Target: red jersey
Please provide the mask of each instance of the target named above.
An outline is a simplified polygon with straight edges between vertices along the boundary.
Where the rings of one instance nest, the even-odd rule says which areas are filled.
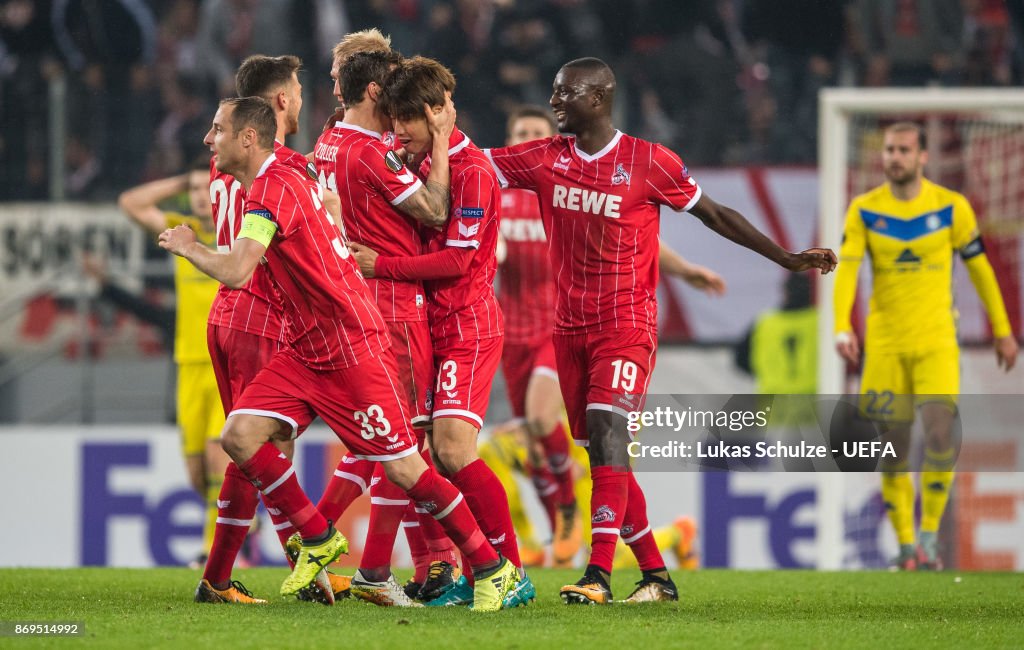
[[[252,277],[245,287],[235,290],[221,284],[212,306],[208,319],[210,324],[238,330],[276,340],[282,340],[284,327],[281,315],[272,305],[272,286],[265,270],[261,265],[255,269]],[[229,252],[240,228],[247,194],[239,181],[215,168],[213,157],[210,166],[210,191],[216,228],[218,251]],[[305,156],[275,141],[275,154],[279,160],[302,169],[309,164]]]
[[[501,211],[500,232],[506,243],[507,258],[498,268],[498,300],[504,316],[506,344],[529,344],[550,338],[554,325],[556,287],[548,255],[548,244],[537,196],[534,192],[517,189],[508,189],[501,192]]]
[[[348,240],[366,245],[381,255],[392,256],[419,256],[423,251],[417,222],[394,208],[422,187],[422,183],[383,142],[381,134],[337,121],[334,127],[321,135],[314,150],[315,162],[321,184],[340,195],[344,233]],[[374,278],[367,281],[384,319],[391,322],[424,321],[427,316],[422,282]]]
[[[351,258],[343,235],[321,204],[322,187],[304,172],[281,162],[273,155],[266,160],[250,189],[244,212],[274,221],[276,231],[265,255],[267,269],[275,289],[275,301],[286,314],[286,338],[292,352],[307,366],[316,370],[336,370],[352,366],[369,357],[374,357],[390,346],[385,324],[355,261]]]
[[[466,272],[456,278],[426,281],[428,312],[435,349],[449,342],[491,338],[503,335],[503,318],[493,288],[496,271],[496,251],[500,214],[500,191],[495,174],[484,153],[456,128],[451,135],[449,152],[451,201],[448,221],[441,232],[427,231],[426,253],[442,252],[447,247],[472,248],[475,253]],[[429,157],[423,165],[424,177],[429,170]]]
[[[699,199],[702,191],[678,156],[661,145],[616,132],[607,146],[591,156],[577,149],[574,137],[559,136],[487,151],[502,185],[533,190],[538,194],[550,241],[550,258],[557,285],[556,331],[568,332],[598,331],[613,328],[635,328],[657,331],[657,306],[659,206],[664,204],[678,211],[688,211]]]

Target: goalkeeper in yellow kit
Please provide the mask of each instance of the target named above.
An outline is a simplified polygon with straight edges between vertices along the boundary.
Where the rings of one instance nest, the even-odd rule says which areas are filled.
[[[936,536],[953,479],[955,456],[952,432],[960,389],[959,358],[952,290],[952,266],[955,253],[961,257],[989,315],[998,365],[1009,371],[1014,365],[1018,350],[994,273],[986,255],[972,208],[963,195],[926,180],[922,172],[928,158],[924,129],[912,122],[898,122],[885,129],[882,161],[887,183],[853,199],[847,211],[835,289],[835,329],[837,350],[845,360],[857,364],[860,348],[849,317],[854,302],[859,265],[866,251],[870,255],[873,283],[865,335],[860,408],[863,417],[882,423],[884,439],[894,444],[898,458],[882,461],[882,496],[900,545],[896,564],[903,569],[941,569]],[[921,478],[921,510],[920,535],[915,547],[914,490],[907,464],[915,408],[920,412],[926,439]]]

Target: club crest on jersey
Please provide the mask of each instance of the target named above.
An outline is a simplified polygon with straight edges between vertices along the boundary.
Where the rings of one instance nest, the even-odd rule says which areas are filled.
[[[620,185],[624,183],[629,183],[631,177],[622,164],[618,164],[613,175],[612,176],[611,181],[613,185]]]
[[[387,167],[393,172],[398,173],[402,171],[404,167],[404,164],[393,150],[389,150],[385,155],[385,162]]]
[[[484,209],[477,207],[458,207],[454,213],[456,217],[465,218],[484,218]]]
[[[306,173],[312,180],[316,181],[318,180],[318,176],[316,168],[313,162],[307,162],[305,169]]]

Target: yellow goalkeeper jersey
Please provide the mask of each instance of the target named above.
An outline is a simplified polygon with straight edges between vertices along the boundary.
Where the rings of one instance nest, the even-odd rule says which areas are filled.
[[[174,352],[174,360],[178,363],[210,362],[207,340],[207,319],[219,286],[217,281],[195,268],[187,259],[175,255],[176,325]],[[214,241],[215,232],[204,230],[199,219],[170,212],[166,214],[168,227],[172,228],[185,223],[195,231],[199,240],[208,245]]]
[[[985,255],[973,209],[963,195],[924,179],[918,196],[906,202],[894,196],[888,183],[855,198],[847,211],[835,289],[835,332],[851,331],[850,314],[854,300],[859,265],[866,251],[870,255],[873,281],[865,339],[865,349],[911,352],[933,349],[956,344],[956,319],[952,287],[952,268],[955,253],[960,254],[985,305],[996,337],[1009,335],[1010,326],[995,277]]]

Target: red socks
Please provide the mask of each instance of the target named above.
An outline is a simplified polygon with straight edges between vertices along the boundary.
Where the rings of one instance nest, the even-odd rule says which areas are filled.
[[[353,501],[366,491],[374,471],[376,462],[359,459],[347,452],[340,461],[317,506],[317,510],[327,519],[337,522]]]
[[[416,502],[418,510],[422,510],[429,514],[441,524],[450,539],[454,542],[467,558],[470,566],[484,566],[498,562],[497,552],[487,542],[462,494],[433,468],[428,468],[413,487],[408,490],[407,495]]]
[[[591,469],[593,484],[591,507],[592,537],[591,557],[589,562],[607,573],[611,574],[615,548],[625,518],[628,495],[630,474],[628,470],[604,466],[598,466]]]
[[[491,469],[479,458],[451,476],[451,481],[465,496],[470,509],[491,544],[515,565],[521,567],[517,541],[509,510],[508,501],[504,488]]]
[[[631,471],[628,475],[628,501],[621,529],[621,535],[624,541],[630,548],[638,561],[640,569],[645,571],[664,568],[665,564],[648,522],[646,498],[634,475]]]
[[[556,505],[563,506],[573,504],[575,499],[572,470],[573,464],[570,452],[568,435],[561,422],[540,441],[549,466],[558,487],[555,499]]]
[[[292,463],[275,447],[269,443],[265,443],[256,454],[239,468],[262,493],[266,507],[278,509],[291,523],[304,539],[316,537],[326,532],[328,526],[327,521],[311,502],[299,486]]]
[[[256,511],[258,500],[258,492],[234,462],[229,464],[226,469],[224,479],[218,498],[218,514],[212,546],[202,576],[213,584],[223,583],[230,580],[233,565],[248,533]]]
[[[408,495],[386,478],[382,465],[378,463],[374,472],[370,490],[371,502],[369,525],[361,561],[360,568],[370,570],[390,567],[393,550],[399,526],[410,503]]]

